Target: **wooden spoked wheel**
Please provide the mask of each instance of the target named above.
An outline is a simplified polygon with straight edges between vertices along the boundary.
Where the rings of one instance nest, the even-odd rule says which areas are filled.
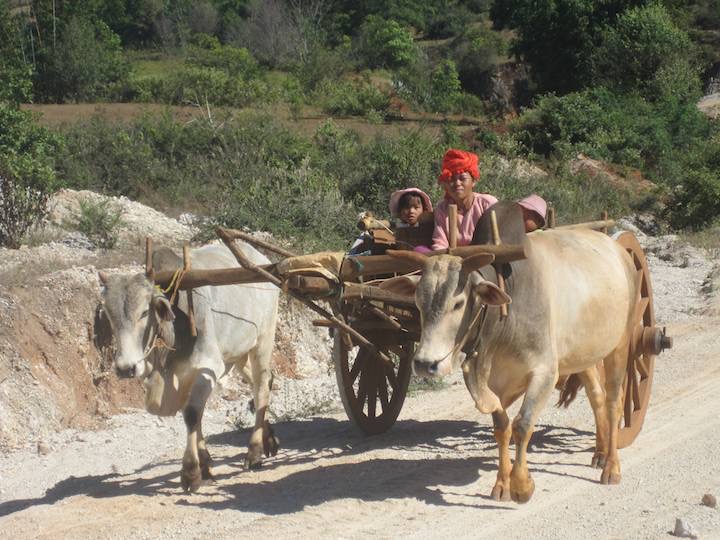
[[[655,355],[651,353],[650,347],[643,347],[643,337],[655,330],[655,321],[652,288],[646,257],[635,236],[627,231],[617,234],[614,238],[631,256],[637,272],[637,294],[632,321],[633,329],[628,352],[627,372],[623,390],[623,404],[618,443],[618,448],[627,447],[634,441],[642,427],[648,406],[652,385]]]
[[[377,434],[385,432],[394,424],[401,410],[407,391],[411,374],[411,360],[414,350],[414,342],[410,341],[398,344],[383,343],[381,334],[366,334],[367,338],[393,360],[393,365],[386,364],[382,359],[365,348],[356,346],[349,347],[340,332],[336,330],[333,353],[336,375],[340,393],[345,410],[349,418],[366,434]]]

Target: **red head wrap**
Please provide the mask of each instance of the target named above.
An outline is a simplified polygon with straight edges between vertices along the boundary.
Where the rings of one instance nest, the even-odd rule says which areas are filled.
[[[442,163],[442,170],[438,179],[441,183],[450,181],[453,175],[457,173],[468,172],[474,179],[478,179],[480,175],[479,170],[479,159],[477,155],[473,153],[455,149],[450,149],[444,155]]]

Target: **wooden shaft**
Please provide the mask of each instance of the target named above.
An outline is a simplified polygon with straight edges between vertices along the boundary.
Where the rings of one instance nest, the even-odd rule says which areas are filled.
[[[258,239],[247,233],[234,229],[225,229],[231,238],[236,239],[240,239],[254,246],[262,248],[280,255],[284,257],[294,257],[296,254],[265,241]]]
[[[146,255],[145,272],[148,277],[153,276],[153,268],[152,263],[153,247],[152,238],[148,236],[146,238]]]
[[[607,210],[606,210],[602,212],[601,217],[601,221],[603,221],[607,222],[608,220],[608,214]],[[602,232],[605,234],[609,233],[608,232],[608,227],[606,226],[602,228]]]
[[[566,230],[581,229],[585,228],[589,229],[598,230],[607,229],[615,225],[615,220],[600,220],[596,221],[593,221],[574,224],[560,226],[556,229],[562,230]]]
[[[493,209],[491,212],[491,219],[493,242],[496,246],[501,245],[501,241],[497,221],[496,213]],[[498,287],[505,293],[505,284],[504,277],[501,272],[501,265],[496,264],[495,267],[498,283]],[[508,309],[506,303],[501,306],[501,318],[504,318],[508,316]]]
[[[255,283],[260,283],[268,281],[263,277],[259,276],[256,272],[243,268],[236,268],[213,269],[201,270],[190,270],[184,274],[179,290],[184,290],[206,286],[216,286]],[[172,279],[175,271],[163,271],[155,273],[155,283],[162,288],[166,288]],[[276,265],[271,264],[262,266],[263,269],[269,272],[275,271]]]
[[[193,293],[192,289],[188,289],[187,292],[188,312],[188,316],[191,334],[193,337],[197,337],[197,331],[194,314],[194,308]],[[183,271],[186,272],[191,269],[191,263],[189,243],[185,242],[183,246]]]
[[[312,310],[334,323],[341,329],[352,336],[358,343],[362,345],[372,353],[380,358],[385,363],[392,364],[392,361],[381,351],[361,334],[326,310],[313,302],[303,297],[292,289],[288,289],[288,293],[300,301]],[[253,264],[242,252],[234,242],[232,237],[224,228],[217,228],[217,233],[236,258],[241,265],[248,269],[256,272],[267,281],[282,289],[282,280],[259,266]]]
[[[453,204],[448,204],[448,216],[449,238],[449,246],[451,249],[457,247],[458,231],[458,210],[457,205]]]

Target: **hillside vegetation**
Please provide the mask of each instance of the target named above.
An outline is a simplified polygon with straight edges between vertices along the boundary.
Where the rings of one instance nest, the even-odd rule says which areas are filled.
[[[480,189],[507,198],[536,192],[553,202],[562,221],[589,218],[608,208],[613,214],[639,209],[653,213],[670,228],[699,229],[712,225],[720,214],[720,125],[699,112],[696,104],[720,69],[720,2],[716,0],[392,0],[388,1],[306,0],[79,0],[0,1],[0,245],[18,246],[33,223],[43,217],[48,195],[62,186],[123,195],[175,211],[191,211],[206,216],[208,228],[217,223],[270,231],[307,248],[344,247],[351,240],[356,212],[369,208],[385,214],[390,191],[415,184],[439,198],[436,176],[441,155],[451,144],[480,153],[483,173]],[[68,104],[119,102],[154,104],[145,114],[120,122],[97,115],[52,127],[20,106],[27,103]],[[620,185],[570,166],[579,153],[604,163],[627,180]],[[177,106],[196,108],[194,116],[172,114]]]

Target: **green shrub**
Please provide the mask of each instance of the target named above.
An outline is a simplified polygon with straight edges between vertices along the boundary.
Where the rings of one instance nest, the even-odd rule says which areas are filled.
[[[47,183],[33,181],[28,182],[28,178],[20,179],[7,169],[0,166],[0,246],[15,249],[19,248],[23,237],[46,216],[48,201],[50,194]]]
[[[316,100],[324,112],[332,115],[349,116],[363,116],[372,111],[382,114],[386,113],[390,105],[390,97],[370,83],[368,79],[356,80],[333,81],[326,79],[318,85],[315,92]]]
[[[429,105],[431,110],[435,112],[447,112],[454,111],[461,94],[461,85],[455,63],[451,60],[444,60],[437,65],[432,74],[431,79]]]
[[[369,15],[360,28],[358,50],[368,67],[398,68],[410,64],[416,53],[411,33],[394,20],[374,15]]]
[[[594,49],[592,58],[596,72],[594,79],[601,84],[629,91],[638,91],[647,98],[654,99],[677,94],[676,89],[681,89],[682,95],[692,99],[698,97],[700,85],[697,71],[691,67],[693,47],[687,34],[676,26],[662,4],[652,3],[647,5],[629,9],[621,14],[611,26],[607,26],[603,33],[602,45]]]
[[[483,26],[468,30],[452,43],[451,54],[457,66],[458,75],[464,89],[482,96],[489,96],[492,90],[492,76],[501,58],[507,54],[507,46],[500,34],[492,31]]]
[[[73,224],[74,228],[83,234],[96,246],[103,249],[112,249],[116,245],[118,238],[118,230],[122,223],[122,210],[112,203],[111,199],[101,199],[96,201],[86,200],[80,200],[80,213]]]

